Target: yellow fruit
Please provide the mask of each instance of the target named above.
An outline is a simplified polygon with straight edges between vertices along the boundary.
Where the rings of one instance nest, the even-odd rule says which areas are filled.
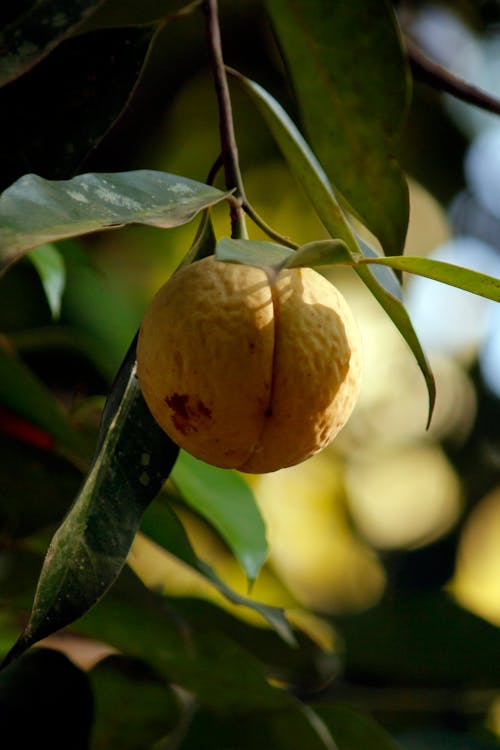
[[[138,377],[145,400],[156,421],[178,445],[199,459],[223,468],[234,468],[251,473],[265,473],[299,463],[324,448],[336,435],[350,416],[358,394],[362,370],[360,335],[347,303],[335,287],[318,273],[308,268],[283,270],[272,287],[265,271],[257,267],[216,261],[212,256],[188,266],[173,276],[157,293],[145,314],[139,336],[137,353]]]

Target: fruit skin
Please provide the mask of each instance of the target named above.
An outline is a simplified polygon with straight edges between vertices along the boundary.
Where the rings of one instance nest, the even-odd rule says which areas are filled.
[[[199,459],[223,468],[234,468],[251,473],[266,473],[299,463],[324,448],[336,435],[350,416],[358,395],[362,371],[362,350],[360,334],[347,303],[335,287],[318,273],[308,268],[283,270],[272,287],[265,270],[251,266],[220,262],[211,256],[186,267],[172,277],[157,293],[146,312],[140,330],[137,352],[137,372],[144,398],[157,422],[178,445]]]

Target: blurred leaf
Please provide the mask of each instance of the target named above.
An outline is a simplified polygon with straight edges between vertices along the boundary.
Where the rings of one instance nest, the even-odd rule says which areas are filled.
[[[12,538],[24,537],[43,527],[60,521],[68,509],[81,483],[81,473],[66,461],[53,453],[43,452],[37,448],[0,435],[0,535]],[[3,432],[0,417],[0,433]]]
[[[366,258],[360,262],[385,265],[406,272],[430,278],[445,284],[451,285],[480,296],[500,302],[500,279],[466,268],[428,258],[403,256],[395,258]]]
[[[53,750],[87,750],[93,713],[91,692],[87,675],[79,669],[65,655],[50,649],[37,649],[23,657],[0,673],[0,733],[3,748],[49,747]]]
[[[9,112],[9,117],[2,119],[0,127],[0,189],[4,189],[24,174],[34,173],[49,179],[67,179],[80,170],[85,159],[108,132],[124,111],[135,90],[153,40],[154,28],[127,28],[94,32],[69,39],[61,43],[48,57],[19,79],[0,89],[0,111]]]
[[[185,501],[189,505],[213,525],[232,550],[244,569],[250,581],[255,580],[268,552],[265,525],[250,487],[236,471],[221,469],[199,460],[181,450],[172,471],[171,479]]]
[[[68,447],[78,451],[80,447],[80,439],[71,425],[62,407],[52,394],[23,363],[19,358],[0,347],[0,402],[9,408],[13,412],[25,418],[45,431],[57,441],[61,447]]]
[[[393,11],[388,3],[372,0],[353,3],[330,3],[325,0],[267,0],[266,4],[286,60],[300,108],[300,113],[310,141],[333,185],[337,187],[350,210],[376,235],[388,254],[402,253],[408,222],[408,189],[403,174],[393,157],[394,141],[403,123],[409,99],[408,88],[409,77]]]
[[[432,728],[424,728],[407,731],[401,733],[398,739],[403,750],[497,750],[500,746],[500,741],[492,736],[491,739],[486,737],[475,737],[472,733],[447,730],[440,727]]]
[[[193,569],[200,573],[210,581],[218,591],[232,603],[251,608],[260,614],[280,636],[285,641],[289,644],[295,645],[295,639],[282,610],[276,607],[266,605],[240,595],[224,583],[209,565],[198,558],[193,549],[184,528],[177,516],[169,505],[165,503],[161,505],[155,503],[150,506],[145,513],[141,524],[141,531],[150,539]],[[174,479],[175,466],[171,475]]]
[[[385,600],[370,610],[355,616],[341,616],[336,619],[336,624],[345,642],[345,676],[347,681],[385,685],[392,683],[450,687],[460,685],[498,686],[498,655],[500,651],[500,630],[459,606],[444,592],[407,592]]]
[[[54,245],[46,244],[33,249],[27,256],[36,268],[43,286],[54,321],[60,317],[61,301],[64,290],[66,278],[66,268],[63,258],[57,248]]]
[[[259,660],[263,664],[269,677],[286,686],[288,690],[306,691],[315,692],[331,682],[338,675],[340,667],[340,658],[338,653],[328,650],[324,650],[304,632],[300,630],[300,623],[293,633],[296,643],[294,648],[290,648],[290,641],[282,637],[276,638],[276,629],[257,627],[240,618],[235,618],[233,614],[224,610],[220,606],[205,599],[192,597],[176,597],[175,602],[176,611],[194,628],[213,630],[233,640]]]
[[[202,747],[206,750],[219,750],[223,748],[238,748],[238,750],[253,750],[257,748],[271,748],[277,750],[337,750],[337,746],[329,735],[328,731],[324,726],[319,727],[311,710],[303,706],[298,702],[294,703],[290,702],[290,706],[282,710],[257,713],[239,713],[223,722],[214,715],[202,710],[195,714],[182,745],[183,750],[197,750]]]
[[[24,10],[0,31],[0,47],[2,51],[0,58],[0,87],[19,76],[48,54],[57,44],[76,30],[103,0],[74,0],[70,3],[65,0],[39,0],[28,9]]]
[[[158,492],[177,457],[178,448],[157,425],[143,400],[135,375],[135,347],[132,346],[117,380],[116,389],[120,396],[119,404],[112,398],[108,409],[104,411],[101,434],[92,465],[72,508],[55,534],[46,555],[29,621],[24,631],[8,656],[8,661],[26,650],[30,645],[79,618],[102,596],[120,573],[145,509]]]
[[[90,682],[93,691],[95,711],[95,717],[92,729],[92,750],[109,750],[116,747],[122,750],[136,750],[140,748],[149,748],[156,741],[171,731],[179,719],[179,702],[163,679],[142,661],[119,655],[113,655],[100,662],[89,674]]]
[[[334,740],[337,750],[360,750],[360,748],[366,748],[370,750],[400,750],[400,745],[384,730],[370,718],[359,713],[349,707],[338,706],[324,703],[312,704],[314,711],[328,728]]]
[[[92,609],[73,626],[77,631],[112,645],[122,653],[144,659],[171,682],[183,687],[196,695],[201,704],[211,708],[223,715],[230,715],[236,710],[273,709],[289,705],[290,698],[285,692],[270,685],[261,664],[247,651],[221,632],[217,626],[209,627],[201,622],[197,628],[179,616],[172,603],[148,590],[129,569],[125,568],[112,590]]]
[[[165,228],[175,227],[190,222],[200,210],[224,199],[227,194],[217,189],[183,177],[151,170],[139,170],[130,172],[80,175],[69,180],[49,181],[35,175],[25,175],[0,195],[0,263],[4,268],[24,252],[42,243],[133,223],[145,224]]]

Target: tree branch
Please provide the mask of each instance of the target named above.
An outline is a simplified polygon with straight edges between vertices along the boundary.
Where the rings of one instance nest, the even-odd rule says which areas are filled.
[[[486,92],[456,76],[442,66],[431,59],[409,38],[405,36],[405,44],[412,73],[416,79],[440,91],[448,93],[463,101],[500,116],[500,100],[490,95]]]
[[[219,126],[222,156],[224,165],[226,188],[231,189],[236,188],[234,196],[236,200],[231,202],[231,220],[232,236],[236,238],[247,238],[244,212],[241,205],[244,199],[244,188],[239,165],[238,152],[234,131],[234,127],[231,103],[225,67],[223,57],[219,21],[217,0],[205,0],[203,6],[206,16],[206,32],[219,111]]]

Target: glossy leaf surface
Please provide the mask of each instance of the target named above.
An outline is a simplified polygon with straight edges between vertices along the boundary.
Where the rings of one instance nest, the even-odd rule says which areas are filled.
[[[5,267],[25,251],[43,243],[134,223],[146,224],[164,228],[175,227],[189,222],[199,211],[224,199],[226,194],[217,189],[177,175],[150,170],[139,170],[131,172],[90,174],[80,175],[70,180],[48,181],[36,175],[25,175],[0,195],[0,269]]]
[[[326,0],[267,0],[266,4],[273,22],[299,104],[300,114],[309,140],[329,178],[352,213],[358,216],[377,237],[388,254],[402,253],[408,221],[408,191],[405,179],[392,154],[392,143],[402,125],[408,102],[407,77],[404,57],[393,13],[388,3],[377,0],[364,0],[354,3],[331,3]]]

